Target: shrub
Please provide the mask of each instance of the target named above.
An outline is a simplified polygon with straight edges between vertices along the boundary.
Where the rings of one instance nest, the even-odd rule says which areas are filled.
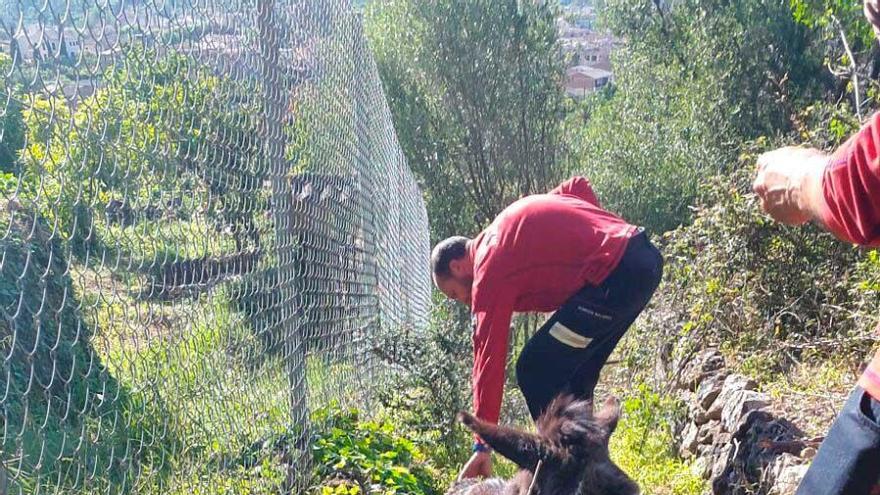
[[[690,470],[689,464],[679,459],[673,449],[675,444],[672,425],[678,423],[684,415],[683,404],[661,395],[643,384],[636,388],[636,394],[626,399],[622,405],[623,418],[615,434],[611,438],[610,446],[612,457],[626,473],[635,479],[645,493],[655,494],[686,495],[704,493],[705,482]]]
[[[412,442],[395,434],[395,428],[390,422],[361,420],[357,411],[331,407],[317,411],[312,420],[320,426],[314,442],[313,451],[319,485],[313,489],[313,493],[323,494],[350,494],[371,493],[387,495],[431,495],[440,493],[435,481],[436,473]]]
[[[753,371],[780,371],[798,360],[834,356],[846,358],[865,355],[871,342],[867,332],[876,318],[873,313],[880,299],[874,283],[878,274],[877,254],[867,255],[813,226],[789,227],[774,222],[761,213],[750,187],[754,169],[755,153],[745,153],[741,158],[741,166],[731,176],[707,181],[693,224],[664,235],[662,250],[666,259],[664,281],[655,296],[638,333],[638,344],[629,341],[629,363],[636,369],[653,369],[654,359],[659,358],[667,367],[696,349],[711,346],[721,347],[735,361],[748,361]]]
[[[459,411],[471,409],[470,379],[472,360],[471,334],[468,330],[468,318],[462,307],[441,299],[436,293],[435,303],[429,326],[425,333],[409,332],[402,335],[397,332],[385,336],[376,346],[378,352],[394,372],[393,378],[395,386],[386,388],[379,399],[386,409],[411,435],[419,445],[432,445],[432,458],[438,465],[451,471],[459,468],[470,455],[471,435],[457,425],[454,415]]]

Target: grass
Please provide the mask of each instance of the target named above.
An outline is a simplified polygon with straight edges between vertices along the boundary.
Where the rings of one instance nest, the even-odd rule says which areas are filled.
[[[157,340],[139,350],[136,359],[121,350],[107,357],[108,364],[122,383],[142,392],[154,405],[142,412],[146,416],[165,417],[171,428],[181,433],[188,452],[200,451],[209,458],[246,447],[247,442],[275,432],[276,425],[285,425],[288,413],[287,382],[280,358],[261,363],[260,341],[242,323],[240,316],[229,311],[221,295],[216,295],[209,300],[205,298],[187,309],[189,314],[179,319],[176,324],[181,325],[180,338]]]
[[[782,415],[803,429],[808,437],[816,437],[825,435],[829,426],[834,420],[859,377],[857,369],[843,360],[803,361],[783,373],[779,372],[769,376],[760,382],[764,391],[770,394]]]
[[[220,232],[205,220],[195,216],[192,220],[175,219],[142,221],[130,226],[96,224],[103,242],[112,250],[119,252],[125,262],[130,262],[133,268],[143,268],[183,260],[227,255],[236,253],[236,245],[232,234]]]
[[[623,406],[623,417],[616,432],[612,437],[610,447],[612,459],[639,484],[644,495],[696,495],[704,493],[707,487],[705,481],[692,471],[690,463],[679,458],[674,450],[674,440],[670,426],[674,417],[682,413],[680,405],[668,398],[663,397],[643,385],[635,390],[635,394],[624,399]]]
[[[365,370],[358,370],[353,362],[348,360],[336,361],[329,361],[327,357],[336,358],[333,356],[309,355],[306,359],[305,373],[307,384],[308,394],[313,404],[309,404],[312,410],[328,403],[332,400],[344,405],[363,405],[357,403],[364,398],[364,390],[374,384],[364,382],[361,373]]]
[[[289,387],[283,359],[263,354],[260,338],[253,333],[242,314],[232,311],[222,288],[196,299],[171,302],[142,302],[120,289],[126,287],[108,273],[79,266],[71,270],[77,299],[83,301],[84,322],[95,329],[89,344],[99,365],[81,365],[93,378],[85,390],[72,390],[65,404],[56,404],[54,411],[33,403],[17,413],[7,411],[6,418],[21,418],[23,425],[11,424],[19,448],[2,463],[11,477],[11,488],[33,493],[39,490],[86,493],[278,493],[278,472],[284,472],[275,452],[266,452],[259,463],[241,463],[242,456],[263,439],[279,437],[291,429]],[[68,421],[56,419],[67,404],[73,411],[88,410],[88,414],[73,413]]]

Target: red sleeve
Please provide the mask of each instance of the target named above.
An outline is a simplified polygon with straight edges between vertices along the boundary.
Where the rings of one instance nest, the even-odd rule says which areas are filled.
[[[495,299],[488,309],[475,311],[477,322],[474,340],[473,393],[474,413],[477,417],[494,424],[498,422],[501,407],[506,368],[510,322],[513,310],[511,302],[503,297]]]
[[[824,172],[822,183],[823,203],[821,207],[821,221],[832,233],[841,239],[856,244],[871,246],[880,246],[880,113],[874,115],[866,125],[834,154],[829,165]]]
[[[569,195],[577,197],[600,208],[601,206],[598,199],[594,192],[588,179],[581,177],[573,177],[558,186],[549,192],[549,194]]]

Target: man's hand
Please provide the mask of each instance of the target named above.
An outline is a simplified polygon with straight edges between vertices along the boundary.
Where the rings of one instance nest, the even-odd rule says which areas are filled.
[[[792,225],[799,225],[818,218],[822,202],[821,189],[822,173],[828,161],[828,155],[816,149],[797,147],[784,147],[761,155],[758,159],[758,172],[752,188],[760,199],[762,209],[777,221]]]
[[[488,452],[475,452],[468,462],[465,465],[458,476],[458,481],[465,479],[482,477],[483,478],[489,478],[492,474],[492,463],[491,454]]]

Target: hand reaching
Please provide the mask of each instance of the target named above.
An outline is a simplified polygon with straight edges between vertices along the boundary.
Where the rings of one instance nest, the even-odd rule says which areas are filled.
[[[462,469],[458,477],[458,480],[473,478],[489,478],[492,474],[492,461],[490,453],[486,452],[475,452]]]

